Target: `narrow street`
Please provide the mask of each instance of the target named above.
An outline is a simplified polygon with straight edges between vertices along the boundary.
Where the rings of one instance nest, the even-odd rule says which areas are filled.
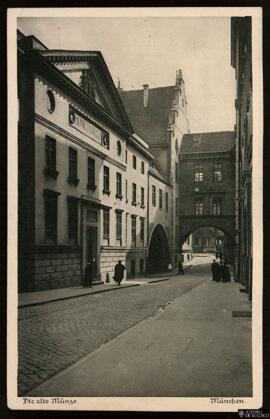
[[[37,306],[21,308],[19,312],[19,395],[52,396],[52,395],[73,396],[188,396],[218,395],[250,395],[251,381],[251,321],[247,318],[232,318],[232,310],[242,308],[246,300],[239,292],[237,283],[221,284],[211,282],[210,265],[195,265],[187,269],[184,276],[173,276],[168,281],[127,288],[114,292],[101,293]]]

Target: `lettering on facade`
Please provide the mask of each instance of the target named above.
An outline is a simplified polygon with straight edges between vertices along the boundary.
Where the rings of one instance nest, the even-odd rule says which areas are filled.
[[[87,136],[103,146],[107,148],[109,148],[109,135],[107,132],[100,129],[93,124],[85,118],[79,114],[72,108],[70,108],[69,113],[69,123],[76,129]]]

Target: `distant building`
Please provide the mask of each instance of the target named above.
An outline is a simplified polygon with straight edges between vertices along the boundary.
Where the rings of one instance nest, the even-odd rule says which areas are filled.
[[[224,242],[224,234],[223,232],[212,227],[202,227],[194,232],[192,235],[193,241],[192,245],[194,253],[202,253],[207,252],[223,254]]]
[[[251,299],[252,287],[252,197],[252,158],[253,136],[252,123],[253,125],[252,106],[252,58],[251,35],[251,17],[233,17],[231,20],[231,65],[235,69],[236,83],[236,98],[235,102],[236,112],[236,185],[235,205],[236,225],[236,264],[235,268],[237,280],[244,285]]]
[[[222,231],[225,233],[224,242],[224,256],[228,261],[233,261],[235,227],[234,220],[235,216],[234,199],[235,177],[235,136],[234,132],[228,131],[223,132],[213,132],[207,133],[185,134],[183,137],[180,153],[179,190],[180,202],[180,238],[181,242],[185,241],[190,234],[195,234],[196,230],[205,227],[213,227]]]
[[[18,133],[19,161],[19,211],[18,234],[19,274],[19,291],[30,291],[81,285],[86,262],[96,258],[96,279],[112,283],[114,266],[120,259],[127,267],[127,276],[144,275],[147,257],[149,164],[154,158],[145,142],[135,134],[104,60],[101,52],[50,50],[33,36],[25,36],[18,31],[18,96],[19,110]]]
[[[187,113],[187,103],[185,93],[185,86],[181,70],[176,73],[176,85],[154,88],[150,88],[146,83],[141,90],[124,91],[119,85],[118,89],[128,115],[135,130],[149,145],[149,151],[155,156],[154,167],[150,172],[149,200],[149,230],[148,234],[149,244],[149,249],[157,247],[151,241],[163,237],[163,242],[166,235],[169,248],[168,260],[174,268],[181,256],[182,249],[185,260],[192,257],[192,249],[189,243],[184,244],[182,248],[179,238],[179,203],[182,199],[179,193],[179,155],[183,134],[189,132]],[[157,259],[165,253],[165,243],[163,251],[157,246],[161,253],[157,253]],[[166,204],[168,200],[168,211],[166,211]],[[162,209],[158,203],[162,201]],[[156,194],[156,200],[151,198]],[[160,185],[156,184],[159,180]]]

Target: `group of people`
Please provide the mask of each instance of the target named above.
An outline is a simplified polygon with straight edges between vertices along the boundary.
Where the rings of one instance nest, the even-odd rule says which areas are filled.
[[[212,280],[218,282],[230,282],[231,280],[229,268],[227,264],[221,260],[218,262],[214,259],[211,266],[212,276]]]
[[[84,275],[83,283],[83,287],[92,287],[93,281],[96,277],[97,273],[97,269],[96,260],[94,257],[90,262],[88,262],[85,268]],[[121,263],[120,259],[116,265],[115,264],[114,271],[114,281],[120,286],[124,276],[125,266]]]

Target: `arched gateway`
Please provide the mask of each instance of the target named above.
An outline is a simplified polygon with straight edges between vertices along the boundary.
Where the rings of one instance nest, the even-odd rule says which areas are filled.
[[[169,258],[170,253],[169,248],[168,238],[164,229],[159,223],[154,229],[150,239],[148,251],[147,266],[147,273],[158,273],[167,272],[168,268]]]

